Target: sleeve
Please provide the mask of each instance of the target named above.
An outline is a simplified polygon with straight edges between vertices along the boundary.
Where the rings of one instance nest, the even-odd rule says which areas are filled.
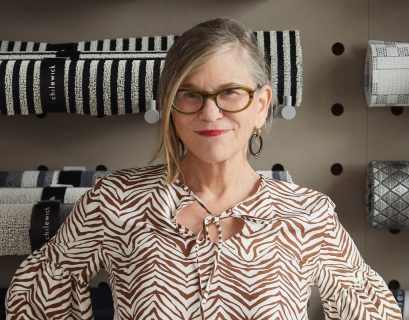
[[[100,191],[103,178],[98,178],[93,187],[84,194],[76,203],[70,214],[52,239],[25,259],[19,267],[12,280],[6,295],[6,308],[7,320],[22,319],[93,319],[92,308],[90,296],[89,281],[102,267],[102,257],[103,227],[101,216],[101,210]]]
[[[327,220],[321,244],[316,283],[317,283],[323,305],[325,319],[360,320],[372,320],[376,319],[383,320],[402,319],[401,312],[392,294],[381,276],[368,265],[364,261],[351,237],[341,224],[339,220],[336,212],[334,212],[335,205],[329,197],[325,196],[329,204],[327,212]]]

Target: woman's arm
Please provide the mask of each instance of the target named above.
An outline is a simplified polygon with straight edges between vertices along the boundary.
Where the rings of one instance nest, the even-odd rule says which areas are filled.
[[[377,272],[365,263],[351,237],[341,224],[336,213],[330,209],[321,247],[318,272],[316,281],[318,286],[323,304],[324,312],[326,319],[359,320],[368,320],[377,319],[381,320],[396,319],[402,319],[401,312],[392,294],[384,281]],[[327,197],[332,209],[335,207],[332,201]]]
[[[76,203],[70,214],[53,238],[23,261],[13,278],[6,296],[6,311],[8,320],[17,319],[93,319],[89,287],[89,279],[102,268],[102,255],[101,251],[103,239],[103,229],[101,217],[101,209],[100,192],[103,178],[98,178],[93,188],[87,191]]]

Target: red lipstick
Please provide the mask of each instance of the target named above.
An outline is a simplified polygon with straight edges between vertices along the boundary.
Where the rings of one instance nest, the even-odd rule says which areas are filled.
[[[196,132],[203,136],[210,136],[208,137],[216,136],[220,135],[230,130],[207,130],[203,131],[198,131]]]

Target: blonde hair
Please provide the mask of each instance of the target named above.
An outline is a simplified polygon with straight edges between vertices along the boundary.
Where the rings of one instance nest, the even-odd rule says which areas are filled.
[[[223,17],[200,23],[184,32],[180,37],[176,37],[175,41],[168,51],[159,82],[157,95],[158,105],[162,113],[161,124],[161,144],[154,153],[149,163],[155,160],[163,150],[167,166],[167,174],[166,183],[170,183],[181,173],[180,162],[185,152],[185,146],[178,136],[171,116],[172,104],[177,90],[184,79],[192,70],[205,63],[215,54],[230,50],[238,46],[247,58],[249,70],[258,85],[270,84],[269,71],[262,52],[258,48],[256,40],[251,30],[242,24],[230,18]],[[275,102],[270,107],[265,125],[268,133],[272,124]],[[275,101],[275,93],[272,97]]]

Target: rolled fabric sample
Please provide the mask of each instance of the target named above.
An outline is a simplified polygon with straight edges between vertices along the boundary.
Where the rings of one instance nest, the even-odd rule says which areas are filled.
[[[366,193],[367,215],[370,226],[377,228],[400,229],[409,227],[409,161],[372,161],[368,164],[366,179]]]
[[[378,41],[370,40],[368,44],[365,67],[365,94],[367,103],[369,107],[393,106],[409,106],[409,43],[385,41]]]
[[[58,170],[52,171],[32,171],[28,170],[26,171],[0,171],[0,187],[19,188],[24,187],[22,188],[48,187],[59,184],[66,185],[70,185],[74,187],[91,187],[95,184],[97,177],[103,177],[113,172],[111,171],[62,171]]]
[[[99,116],[108,115],[120,115],[145,112],[147,100],[156,100],[156,95],[160,72],[164,65],[165,52],[143,53],[114,52],[108,53],[81,53],[74,59],[67,57],[58,57],[56,52],[43,54],[47,57],[43,59],[33,59],[41,54],[20,53],[15,56],[8,54],[0,54],[0,108],[0,114],[15,115],[41,114],[50,112],[71,113],[75,114]]]
[[[40,52],[50,50],[50,44],[43,42],[34,42],[20,41],[16,41],[0,40],[0,52],[23,52],[27,51],[28,52]]]
[[[59,51],[76,52],[74,51],[87,52],[108,52],[112,51],[139,52],[148,52],[167,51],[178,37],[173,35],[161,36],[146,36],[131,38],[122,38],[82,41],[75,43],[60,43],[56,44],[50,43],[44,43],[16,41],[0,41],[0,52],[36,52]]]
[[[31,226],[32,211],[37,204],[0,204],[0,256],[5,255],[26,255],[31,253],[31,244],[29,231]],[[74,206],[72,202],[71,204],[60,204],[57,219],[57,225],[60,226],[69,214]],[[45,230],[40,230],[39,234],[44,233]]]
[[[89,188],[53,187],[46,187],[42,188],[0,188],[0,204],[31,204],[36,203],[40,201],[47,200],[58,200],[64,203],[75,203]]]
[[[109,39],[75,43],[42,45],[42,51],[19,51],[9,42],[3,46],[4,51],[0,51],[0,114],[15,115],[41,114],[48,112],[63,112],[94,116],[111,115],[121,115],[146,111],[148,101],[155,100],[160,74],[163,67],[167,51],[177,37],[177,35],[120,39]],[[253,33],[269,67],[271,82],[277,96],[278,104],[283,104],[287,97],[292,96],[291,105],[300,106],[302,96],[302,55],[299,31],[257,31]]]
[[[289,171],[276,171],[268,170],[270,171],[264,170],[258,170],[257,173],[261,174],[266,177],[271,178],[282,181],[293,183],[293,181]]]
[[[265,60],[270,70],[270,81],[277,98],[278,105],[283,106],[286,101],[291,101],[290,106],[300,106],[302,99],[303,76],[302,53],[300,39],[300,35],[298,30],[284,30],[282,31],[257,31],[253,33],[256,36],[259,49],[264,53]],[[292,99],[286,99],[286,97],[292,97]]]
[[[391,290],[398,304],[398,305],[402,312],[402,319],[405,320],[409,320],[409,290],[395,289],[396,290]]]

